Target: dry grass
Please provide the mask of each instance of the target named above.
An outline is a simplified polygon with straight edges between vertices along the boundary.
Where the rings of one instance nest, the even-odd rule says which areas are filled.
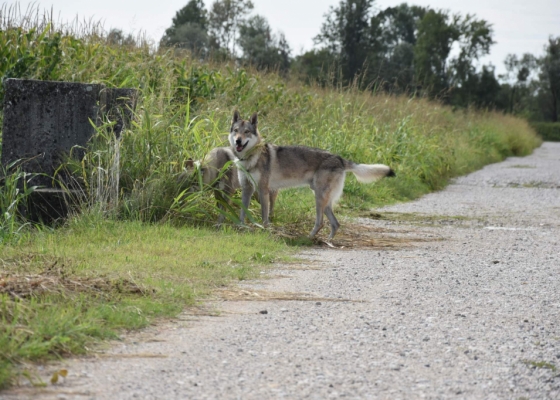
[[[0,294],[7,294],[13,298],[22,299],[47,294],[56,294],[65,295],[73,293],[88,293],[103,296],[114,292],[132,294],[145,294],[152,291],[142,287],[132,281],[125,279],[112,280],[105,278],[90,278],[74,277],[70,278],[59,275],[44,273],[46,274],[32,275],[4,274],[0,275]]]
[[[282,266],[282,270],[294,270],[294,271],[298,270],[302,271],[315,270],[321,270],[322,268],[318,266],[316,266],[306,263],[300,263],[296,264],[283,264]]]
[[[228,288],[226,289],[220,289],[215,292],[215,295],[222,300],[233,301],[317,301],[340,302],[355,302],[356,300],[323,297],[308,293],[280,292],[276,292],[263,290],[259,290],[236,288]]]
[[[333,248],[344,250],[366,249],[377,250],[397,250],[414,246],[414,243],[441,240],[438,238],[428,238],[411,235],[409,230],[395,230],[391,229],[374,227],[367,225],[356,223],[350,223],[346,222],[341,227],[332,241],[328,241],[318,237],[312,240],[307,239],[307,232],[305,228],[297,225],[288,225],[277,227],[273,229],[275,235],[285,238],[287,241],[300,244],[307,241],[309,245]],[[401,236],[406,233],[408,236]]]
[[[68,267],[63,260],[53,257],[46,257],[34,255],[27,255],[16,259],[2,260],[3,269],[0,273],[0,295],[6,294],[12,298],[21,300],[46,295],[56,295],[69,296],[75,294],[87,294],[102,297],[108,297],[114,294],[131,294],[144,295],[154,293],[154,289],[150,289],[129,279],[123,278],[111,278],[99,276],[80,276],[73,273],[73,269]],[[32,273],[28,271],[43,269],[38,273]]]

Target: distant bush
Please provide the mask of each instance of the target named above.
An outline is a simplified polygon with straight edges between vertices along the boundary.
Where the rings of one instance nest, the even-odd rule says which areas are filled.
[[[537,122],[530,124],[536,131],[539,136],[541,136],[544,141],[560,141],[560,122],[552,123],[554,122]]]

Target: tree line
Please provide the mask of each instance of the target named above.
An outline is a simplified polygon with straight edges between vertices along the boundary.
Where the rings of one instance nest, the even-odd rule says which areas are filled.
[[[558,121],[560,89],[560,37],[550,37],[543,55],[508,55],[505,61],[505,73],[497,76],[493,65],[478,65],[481,58],[489,53],[494,42],[492,24],[473,15],[453,14],[447,11],[404,4],[377,11],[373,8],[374,0],[341,0],[338,5],[330,8],[314,41],[314,49],[293,57],[287,40],[281,32],[274,32],[265,17],[252,13],[254,6],[250,0],[214,0],[207,10],[202,0],[191,0],[178,11],[160,41],[160,47],[186,48],[203,58],[233,59],[243,65],[250,64],[259,69],[273,69],[285,75],[320,84],[355,85],[362,89],[381,90],[386,92],[434,98],[457,107],[472,106],[495,109],[523,116],[531,120]]]

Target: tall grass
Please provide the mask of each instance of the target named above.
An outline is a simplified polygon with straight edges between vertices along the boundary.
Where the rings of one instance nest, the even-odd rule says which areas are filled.
[[[549,141],[560,141],[560,122],[533,122],[531,125],[537,132],[540,137],[544,140]]]
[[[19,160],[4,167],[0,168],[0,248],[4,245],[20,238],[26,227],[30,225],[26,220],[25,211],[28,205],[27,203],[30,196],[36,188],[35,186],[29,186],[28,182],[35,175],[24,172],[17,165]]]
[[[177,196],[185,194],[177,184],[177,178],[183,171],[184,161],[189,158],[202,159],[211,148],[224,144],[232,109],[239,108],[245,116],[257,110],[260,115],[260,130],[267,140],[280,144],[302,144],[326,149],[358,162],[374,162],[390,164],[397,172],[399,179],[373,186],[362,186],[351,180],[346,189],[350,203],[362,207],[394,201],[411,199],[430,191],[442,188],[451,177],[466,173],[507,156],[527,154],[540,142],[528,125],[521,120],[491,112],[471,110],[455,111],[434,102],[358,91],[355,87],[320,88],[287,81],[279,76],[237,67],[234,63],[203,63],[181,50],[155,50],[143,42],[134,47],[120,47],[109,43],[97,25],[82,27],[73,32],[65,27],[60,29],[49,15],[42,18],[18,14],[4,5],[1,18],[0,47],[6,60],[0,72],[3,78],[16,75],[21,77],[103,83],[109,86],[138,88],[141,94],[135,121],[118,143],[106,137],[100,141],[106,146],[89,149],[82,173],[91,184],[90,199],[99,199],[101,180],[101,171],[110,171],[118,147],[120,168],[118,198],[112,201],[121,217],[154,221],[174,217],[190,221],[208,220],[217,214],[207,195],[184,197],[178,210]]]

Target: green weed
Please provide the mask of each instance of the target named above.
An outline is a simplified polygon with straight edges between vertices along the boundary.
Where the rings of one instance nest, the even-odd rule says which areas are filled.
[[[556,366],[553,364],[545,361],[541,361],[523,360],[522,362],[528,366],[533,367],[531,368],[548,369],[552,371],[556,371]]]
[[[513,165],[509,168],[529,169],[533,169],[537,167],[534,166],[521,164],[515,164],[517,165]]]
[[[0,246],[21,237],[21,235],[29,224],[22,213],[26,208],[29,197],[37,187],[28,185],[28,181],[36,174],[30,174],[23,171],[18,166],[19,160],[4,167],[0,167]]]

